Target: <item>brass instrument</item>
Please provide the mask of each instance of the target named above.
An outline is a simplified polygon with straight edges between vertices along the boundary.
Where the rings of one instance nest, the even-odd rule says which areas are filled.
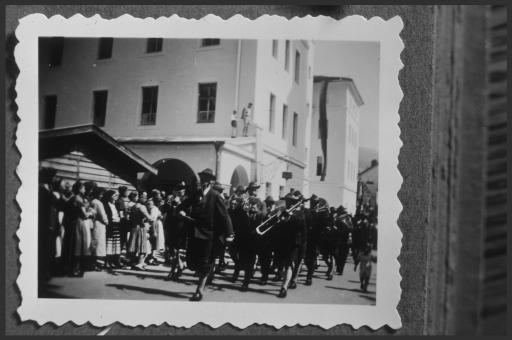
[[[280,221],[282,217],[291,216],[302,204],[306,200],[302,199],[294,205],[280,214],[279,213],[280,209],[278,207],[277,211],[255,228],[256,233],[259,235],[264,235],[269,231]],[[267,226],[267,228],[263,227]]]

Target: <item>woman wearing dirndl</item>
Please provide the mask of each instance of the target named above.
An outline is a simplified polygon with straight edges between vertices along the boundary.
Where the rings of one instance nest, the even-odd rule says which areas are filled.
[[[107,230],[107,238],[106,249],[107,259],[106,263],[108,268],[120,269],[122,266],[120,259],[121,251],[121,226],[120,224],[121,220],[119,211],[117,210],[116,201],[118,198],[118,193],[113,190],[108,190],[104,196],[104,205],[108,221]]]

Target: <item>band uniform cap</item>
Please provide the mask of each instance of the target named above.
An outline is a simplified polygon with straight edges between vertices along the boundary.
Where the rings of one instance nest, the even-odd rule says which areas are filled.
[[[288,203],[295,203],[299,201],[300,200],[300,196],[294,195],[296,193],[287,193],[289,194],[285,195],[284,200]]]
[[[197,174],[200,176],[198,177],[206,179],[211,179],[215,180],[216,178],[216,177],[213,173],[213,171],[209,168],[207,168]]]
[[[340,205],[337,209],[337,211],[336,209],[337,214],[343,214],[347,213],[346,208],[344,206]]]
[[[253,181],[251,182],[250,182],[247,188],[248,190],[252,189],[256,189],[260,188],[260,185],[256,184],[257,183]]]
[[[235,192],[235,193],[240,194],[242,194],[246,192],[246,189],[242,186],[240,185],[236,187]]]
[[[321,197],[317,199],[318,205],[322,206],[326,206],[328,205],[326,200],[323,198]]]

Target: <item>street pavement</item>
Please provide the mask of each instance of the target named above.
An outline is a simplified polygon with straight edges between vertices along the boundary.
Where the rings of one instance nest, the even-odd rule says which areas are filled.
[[[206,288],[203,301],[230,302],[297,303],[371,305],[376,304],[376,267],[375,263],[367,293],[360,290],[359,273],[353,270],[353,263],[349,260],[345,267],[343,275],[334,275],[333,280],[326,280],[326,267],[323,261],[319,260],[320,265],[316,272],[311,286],[304,286],[306,271],[304,266],[298,280],[296,289],[289,289],[287,298],[283,299],[277,298],[281,283],[269,280],[268,284],[264,286],[258,284],[260,274],[257,270],[248,291],[244,292],[240,291],[243,275],[243,271],[236,283],[231,282],[233,270],[232,262],[228,261],[228,267],[224,272],[216,274],[213,283]],[[49,282],[41,284],[40,297],[57,298],[116,299],[133,300],[188,300],[195,290],[197,279],[191,271],[185,270],[178,282],[164,280],[169,270],[168,265],[161,264],[146,266],[147,270],[143,272],[123,269],[98,272],[86,272],[82,278],[66,277],[54,277]]]

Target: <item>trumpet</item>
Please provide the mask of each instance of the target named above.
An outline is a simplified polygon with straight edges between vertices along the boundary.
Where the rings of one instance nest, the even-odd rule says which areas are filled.
[[[304,200],[302,199],[297,203],[286,210],[280,214],[279,213],[280,209],[277,209],[277,212],[274,213],[268,218],[255,228],[256,233],[261,236],[265,234],[269,231],[279,222],[282,215],[289,216],[290,216],[303,204]]]

